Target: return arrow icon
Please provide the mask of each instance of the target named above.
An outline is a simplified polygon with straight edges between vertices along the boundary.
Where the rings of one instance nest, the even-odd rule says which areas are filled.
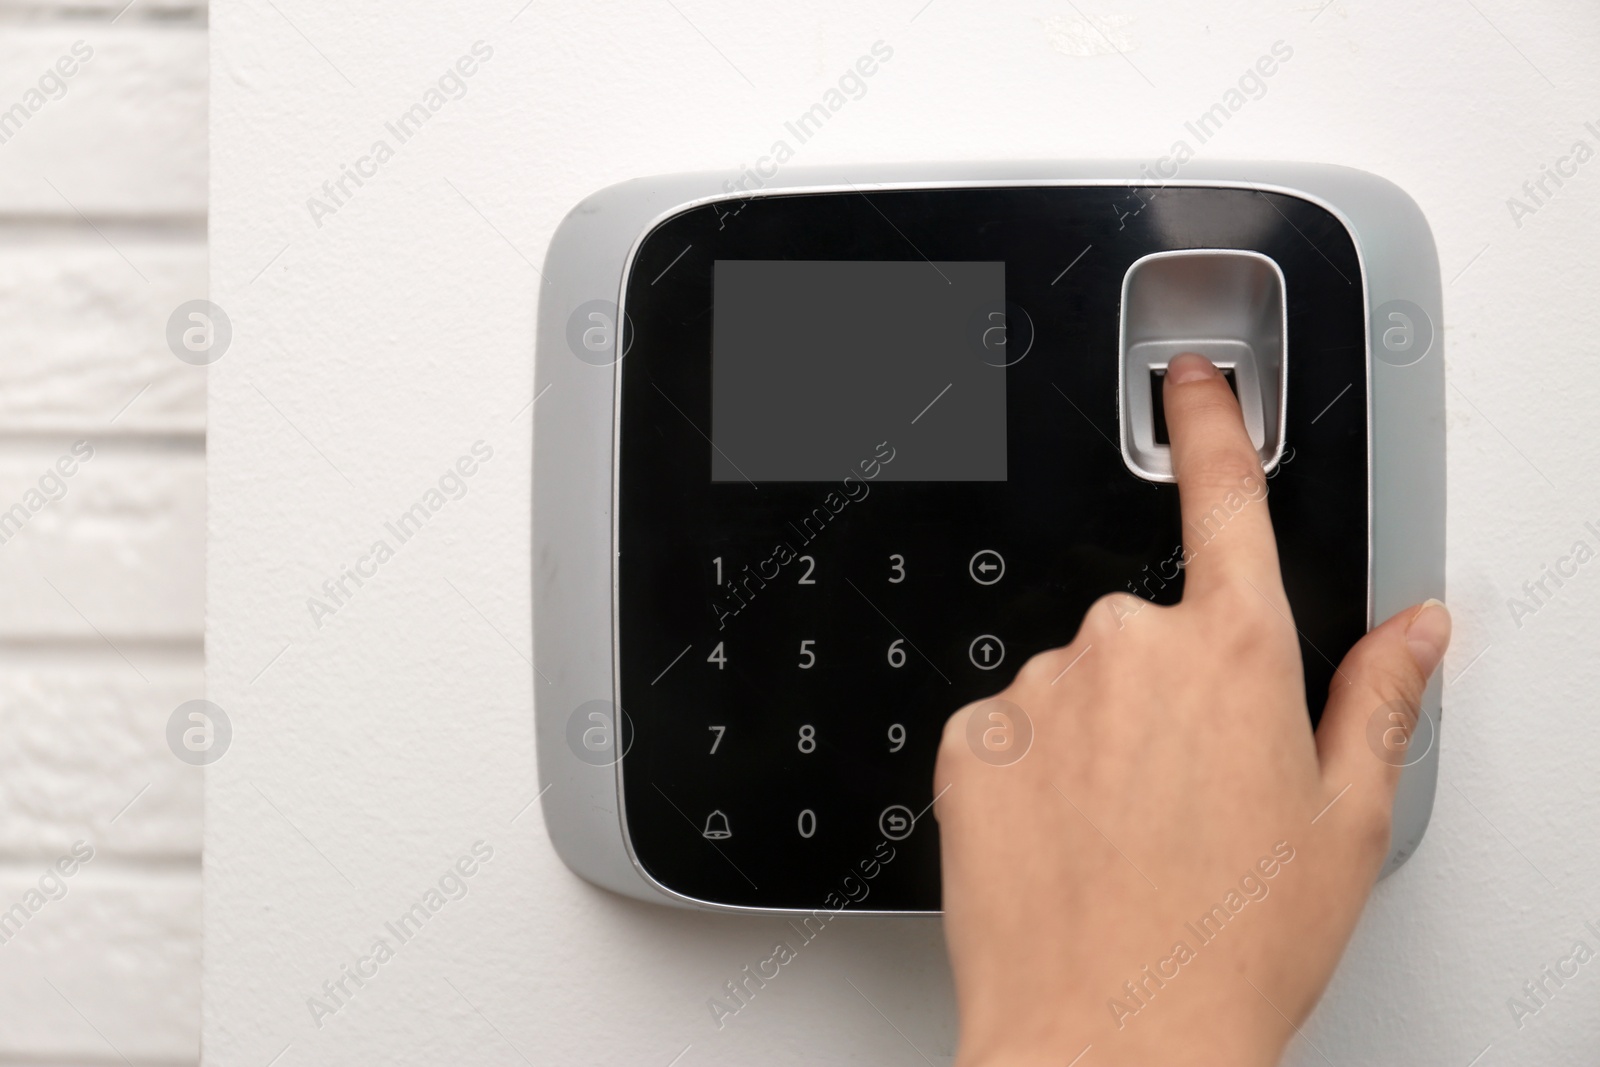
[[[1005,570],[1005,561],[998,551],[986,549],[973,554],[969,562],[969,574],[976,583],[987,586],[995,584],[1003,577]]]

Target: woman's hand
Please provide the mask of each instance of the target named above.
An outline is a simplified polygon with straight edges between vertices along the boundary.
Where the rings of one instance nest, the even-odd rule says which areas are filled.
[[[1081,1065],[1273,1064],[1323,991],[1361,912],[1386,853],[1400,759],[1381,759],[1368,742],[1369,721],[1415,723],[1425,685],[1449,644],[1450,616],[1437,601],[1408,609],[1373,630],[1351,650],[1337,672],[1318,732],[1310,730],[1297,636],[1280,576],[1262,471],[1229,386],[1206,359],[1189,353],[1172,360],[1163,394],[1183,512],[1186,566],[1183,602],[1169,608],[1117,593],[1095,603],[1070,645],[1033,657],[1000,695],[959,710],[946,725],[936,771],[947,935],[962,1018],[958,1067],[1071,1063],[1091,1045]],[[1017,757],[1031,725],[1031,745]]]

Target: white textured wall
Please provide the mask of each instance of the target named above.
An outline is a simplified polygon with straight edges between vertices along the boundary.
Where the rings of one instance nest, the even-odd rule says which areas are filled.
[[[20,503],[29,511],[27,525],[0,544],[0,914],[19,904],[35,912],[0,945],[0,1064],[187,1064],[198,1061],[202,772],[175,759],[164,738],[168,716],[179,704],[203,695],[203,592],[205,371],[176,360],[165,343],[166,320],[178,303],[206,295],[206,30],[203,4],[142,1],[116,18],[125,2],[0,2],[0,252],[0,513]],[[95,451],[65,482],[65,495],[32,511],[29,501],[42,475],[80,439]],[[95,855],[61,883],[66,895],[48,902],[38,883],[76,841]],[[38,98],[39,78],[78,44],[88,60]],[[30,112],[19,128],[4,116],[18,102]]]
[[[1343,162],[1391,177],[1417,197],[1435,227],[1445,284],[1451,451],[1450,586],[1459,639],[1449,661],[1440,791],[1432,827],[1417,857],[1379,890],[1328,997],[1290,1054],[1292,1064],[1590,1064],[1600,1049],[1600,963],[1591,963],[1519,1030],[1506,1001],[1600,921],[1594,634],[1600,623],[1600,562],[1591,563],[1519,628],[1505,601],[1600,522],[1593,339],[1600,330],[1600,161],[1590,162],[1518,226],[1505,202],[1581,137],[1600,149],[1600,17],[1588,3],[1184,2],[1046,4],[949,0],[783,5],[707,0],[590,5],[474,0],[442,5],[245,0],[213,11],[211,293],[233,316],[236,346],[210,373],[210,694],[234,716],[236,743],[208,779],[205,1046],[214,1064],[472,1063],[773,1064],[949,1062],[955,1034],[939,927],[931,921],[837,923],[719,1033],[704,1000],[784,934],[781,922],[683,913],[620,901],[575,880],[550,851],[533,797],[528,534],[534,269],[561,214],[597,186],[646,173],[752,164],[877,39],[895,56],[796,158],[804,163],[931,158],[1159,156],[1278,39],[1294,55],[1201,153]],[[307,1002],[478,839],[495,848],[464,900],[449,904],[333,1017],[314,1023]],[[478,439],[495,454],[455,501],[319,627],[306,602]],[[317,226],[306,201],[385,136],[385,127],[479,39],[495,51],[456,99]]]

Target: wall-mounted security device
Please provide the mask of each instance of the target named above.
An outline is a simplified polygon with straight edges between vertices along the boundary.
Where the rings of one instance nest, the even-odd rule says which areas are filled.
[[[1160,381],[1177,352],[1201,351],[1228,375],[1261,460],[1315,723],[1340,657],[1377,619],[1444,591],[1444,425],[1439,273],[1431,233],[1417,205],[1390,182],[1327,165],[1194,163],[1162,183],[1136,163],[901,166],[782,172],[757,188],[751,176],[680,175],[625,182],[585,199],[558,226],[542,272],[536,364],[533,543],[536,722],[542,811],[558,854],[584,879],[638,899],[733,910],[938,912],[941,886],[931,776],[943,722],[957,707],[999,691],[1028,656],[1069,641],[1094,598],[1121,589],[1167,604],[1181,597],[1183,539]],[[1440,691],[1435,679],[1407,750],[1391,746],[1396,717],[1373,708],[1373,758],[1405,761],[1386,873],[1414,851],[1429,819],[1435,787]]]

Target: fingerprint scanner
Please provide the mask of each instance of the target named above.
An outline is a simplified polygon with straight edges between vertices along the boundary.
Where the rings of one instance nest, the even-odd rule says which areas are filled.
[[[1203,355],[1223,371],[1240,404],[1245,426],[1266,471],[1275,469],[1284,447],[1286,380],[1286,302],[1284,277],[1276,262],[1258,252],[1227,249],[1196,249],[1150,254],[1134,262],[1125,275],[1122,293],[1119,363],[1119,414],[1122,450],[1126,466],[1139,477],[1158,482],[1173,482],[1170,444],[1162,406],[1162,378],[1171,359],[1188,350]]]
[[[1165,446],[1170,444],[1164,409],[1164,381],[1166,367],[1150,370],[1150,386],[1152,402],[1153,434],[1155,444]],[[1230,367],[1221,367],[1220,369],[1237,400],[1238,388],[1234,369]]]

